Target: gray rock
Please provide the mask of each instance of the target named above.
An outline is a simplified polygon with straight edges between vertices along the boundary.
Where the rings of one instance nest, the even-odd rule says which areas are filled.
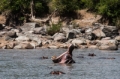
[[[15,45],[15,43],[11,42],[8,44],[7,45],[6,49],[13,49]]]
[[[112,40],[96,40],[96,42],[100,43],[102,45],[110,45],[108,44],[118,45],[118,41],[113,39],[114,40],[110,39]]]
[[[86,33],[89,34],[87,33],[92,33],[92,28],[89,28],[85,30],[85,34]]]
[[[118,50],[118,46],[114,45],[102,45],[98,47],[100,48],[98,49],[103,50]]]
[[[67,40],[70,39],[76,38],[75,37],[75,33],[73,31],[69,31],[66,36]]]
[[[97,38],[97,36],[93,33],[88,33],[84,35],[85,39],[92,40],[96,40]]]
[[[20,43],[13,48],[15,49],[34,49],[34,45],[33,47],[29,42],[22,42],[24,43]]]
[[[116,40],[120,42],[120,36],[116,36],[115,39]]]
[[[101,30],[104,32],[107,37],[112,37],[113,38],[118,35],[119,35],[118,30],[116,26],[106,26]]]
[[[88,47],[88,48],[93,49],[97,49],[99,47],[95,45],[91,45],[89,46]]]
[[[45,35],[46,33],[45,29],[42,27],[38,27],[40,28],[34,28],[33,31],[34,34],[40,34]]]
[[[37,23],[25,23],[21,28],[22,30],[26,32],[27,31],[29,31],[35,28],[39,27],[41,26]]]
[[[63,42],[67,41],[66,40],[66,38],[64,34],[62,33],[57,33],[53,35],[53,37],[54,41]]]
[[[102,40],[111,40],[111,37],[104,37],[106,38],[102,38]]]
[[[92,33],[96,35],[98,38],[103,38],[107,36],[105,34],[101,29],[97,29],[92,32]]]
[[[50,45],[52,46],[48,46],[48,48],[53,49],[58,49],[60,47],[56,46]]]
[[[17,41],[30,41],[31,39],[25,36],[20,36],[15,39]]]
[[[72,44],[76,45],[74,44],[81,45],[86,45],[86,43],[87,45],[86,40],[74,39],[72,40]]]
[[[0,33],[0,37],[4,36],[6,33],[6,31],[1,31]]]
[[[5,41],[14,41],[15,39],[16,38],[12,38],[9,36],[5,35],[4,37]]]
[[[14,38],[18,37],[15,31],[9,31],[7,34],[7,36],[12,37],[10,38]]]
[[[3,30],[4,28],[3,24],[0,24],[0,30]]]
[[[117,50],[118,48],[118,41],[114,40],[100,40],[98,41],[97,39],[97,41],[99,44],[99,49],[102,50]]]

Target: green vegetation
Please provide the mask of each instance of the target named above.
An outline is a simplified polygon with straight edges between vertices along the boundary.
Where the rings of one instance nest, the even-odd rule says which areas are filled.
[[[77,4],[78,0],[68,0],[70,1],[66,0],[53,0],[51,1],[52,7],[51,5],[52,9],[56,10],[55,9],[61,14],[72,12],[78,9],[79,8]]]
[[[53,35],[57,32],[60,32],[61,27],[61,23],[57,23],[59,24],[52,24],[51,26],[47,31],[48,35]]]
[[[120,26],[120,0],[0,0],[0,13],[6,11],[6,10],[8,11],[9,10],[13,15],[19,19],[18,17],[24,17],[25,19],[29,18],[33,15],[35,16],[39,16],[39,17],[43,15],[43,14],[47,14],[53,12],[55,9],[60,15],[63,14],[74,12],[79,9],[88,8],[88,10],[97,13],[95,14],[100,14],[104,17],[100,20],[103,22],[107,20],[108,22],[109,20],[109,24]]]

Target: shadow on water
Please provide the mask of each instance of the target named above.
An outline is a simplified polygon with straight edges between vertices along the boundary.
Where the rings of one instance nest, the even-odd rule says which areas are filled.
[[[51,59],[51,55],[52,56],[56,55],[57,56],[66,51],[66,49],[38,49],[35,49],[31,50],[0,50],[0,78],[3,79],[119,79],[120,77],[119,75],[120,71],[120,50],[116,51],[103,51],[91,49],[86,49],[80,50],[82,49],[77,49],[73,51],[73,59],[77,62],[74,64],[67,64],[69,65],[63,64],[54,64]],[[52,71],[52,75],[51,73]],[[53,74],[54,73],[56,74]]]

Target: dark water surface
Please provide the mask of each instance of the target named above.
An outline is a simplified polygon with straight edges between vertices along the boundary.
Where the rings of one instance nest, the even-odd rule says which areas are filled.
[[[73,58],[76,62],[76,63],[71,65],[59,64],[54,64],[51,60],[51,56],[54,55],[58,55],[66,51],[66,49],[42,49],[24,50],[2,50],[1,48],[0,53],[0,79],[120,79],[120,49],[116,51],[105,51],[90,49],[85,49],[83,50],[79,49],[75,49],[73,52]],[[56,71],[58,70],[63,72],[67,74],[55,75],[51,75],[50,72],[52,71]],[[97,56],[88,56],[89,53],[93,53]],[[47,59],[42,59],[40,58],[44,56],[49,58]]]

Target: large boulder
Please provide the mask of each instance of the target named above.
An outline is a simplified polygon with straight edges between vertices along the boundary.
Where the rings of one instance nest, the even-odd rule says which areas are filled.
[[[97,41],[99,43],[97,44],[100,50],[117,50],[118,48],[118,41],[114,40],[101,40]]]
[[[118,35],[119,35],[118,30],[116,26],[106,26],[101,30],[104,32],[107,37],[112,37],[113,38]]]
[[[71,43],[75,45],[86,45],[86,43],[87,45],[86,40],[74,39],[73,39]]]
[[[118,45],[118,41],[113,39],[107,40],[103,39],[105,40],[96,40],[96,42],[99,42],[97,43],[107,45],[111,44]]]
[[[115,39],[116,40],[120,42],[120,36],[116,36]]]
[[[66,36],[67,39],[71,39],[75,38],[75,33],[73,31],[69,31]]]
[[[15,45],[15,43],[14,42],[10,42],[6,45],[5,49],[13,49]]]
[[[92,33],[96,35],[98,38],[103,38],[107,36],[105,34],[101,29],[97,29],[92,32]]]
[[[26,32],[26,31],[30,31],[30,30],[41,26],[37,23],[33,23],[35,22],[31,23],[25,23],[21,28],[22,30]]]
[[[96,40],[97,38],[97,36],[93,33],[87,33],[83,36],[87,39],[90,40]]]
[[[64,34],[62,33],[55,33],[53,36],[54,41],[63,42],[67,41],[66,40],[66,38]]]
[[[18,37],[15,31],[9,31],[8,33],[7,31],[7,36],[12,37],[10,38],[14,38]]]
[[[15,39],[17,41],[30,41],[31,39],[25,36],[20,36]]]
[[[40,34],[45,35],[46,33],[46,31],[44,27],[40,27],[38,28],[34,28],[33,31],[34,34]]]
[[[34,49],[34,46],[32,45],[28,42],[24,42],[20,43],[13,48],[15,49]]]
[[[118,46],[112,44],[110,45],[103,45],[99,46],[99,49],[102,50],[117,50],[118,48]]]
[[[4,36],[6,33],[6,31],[0,31],[0,37]]]

